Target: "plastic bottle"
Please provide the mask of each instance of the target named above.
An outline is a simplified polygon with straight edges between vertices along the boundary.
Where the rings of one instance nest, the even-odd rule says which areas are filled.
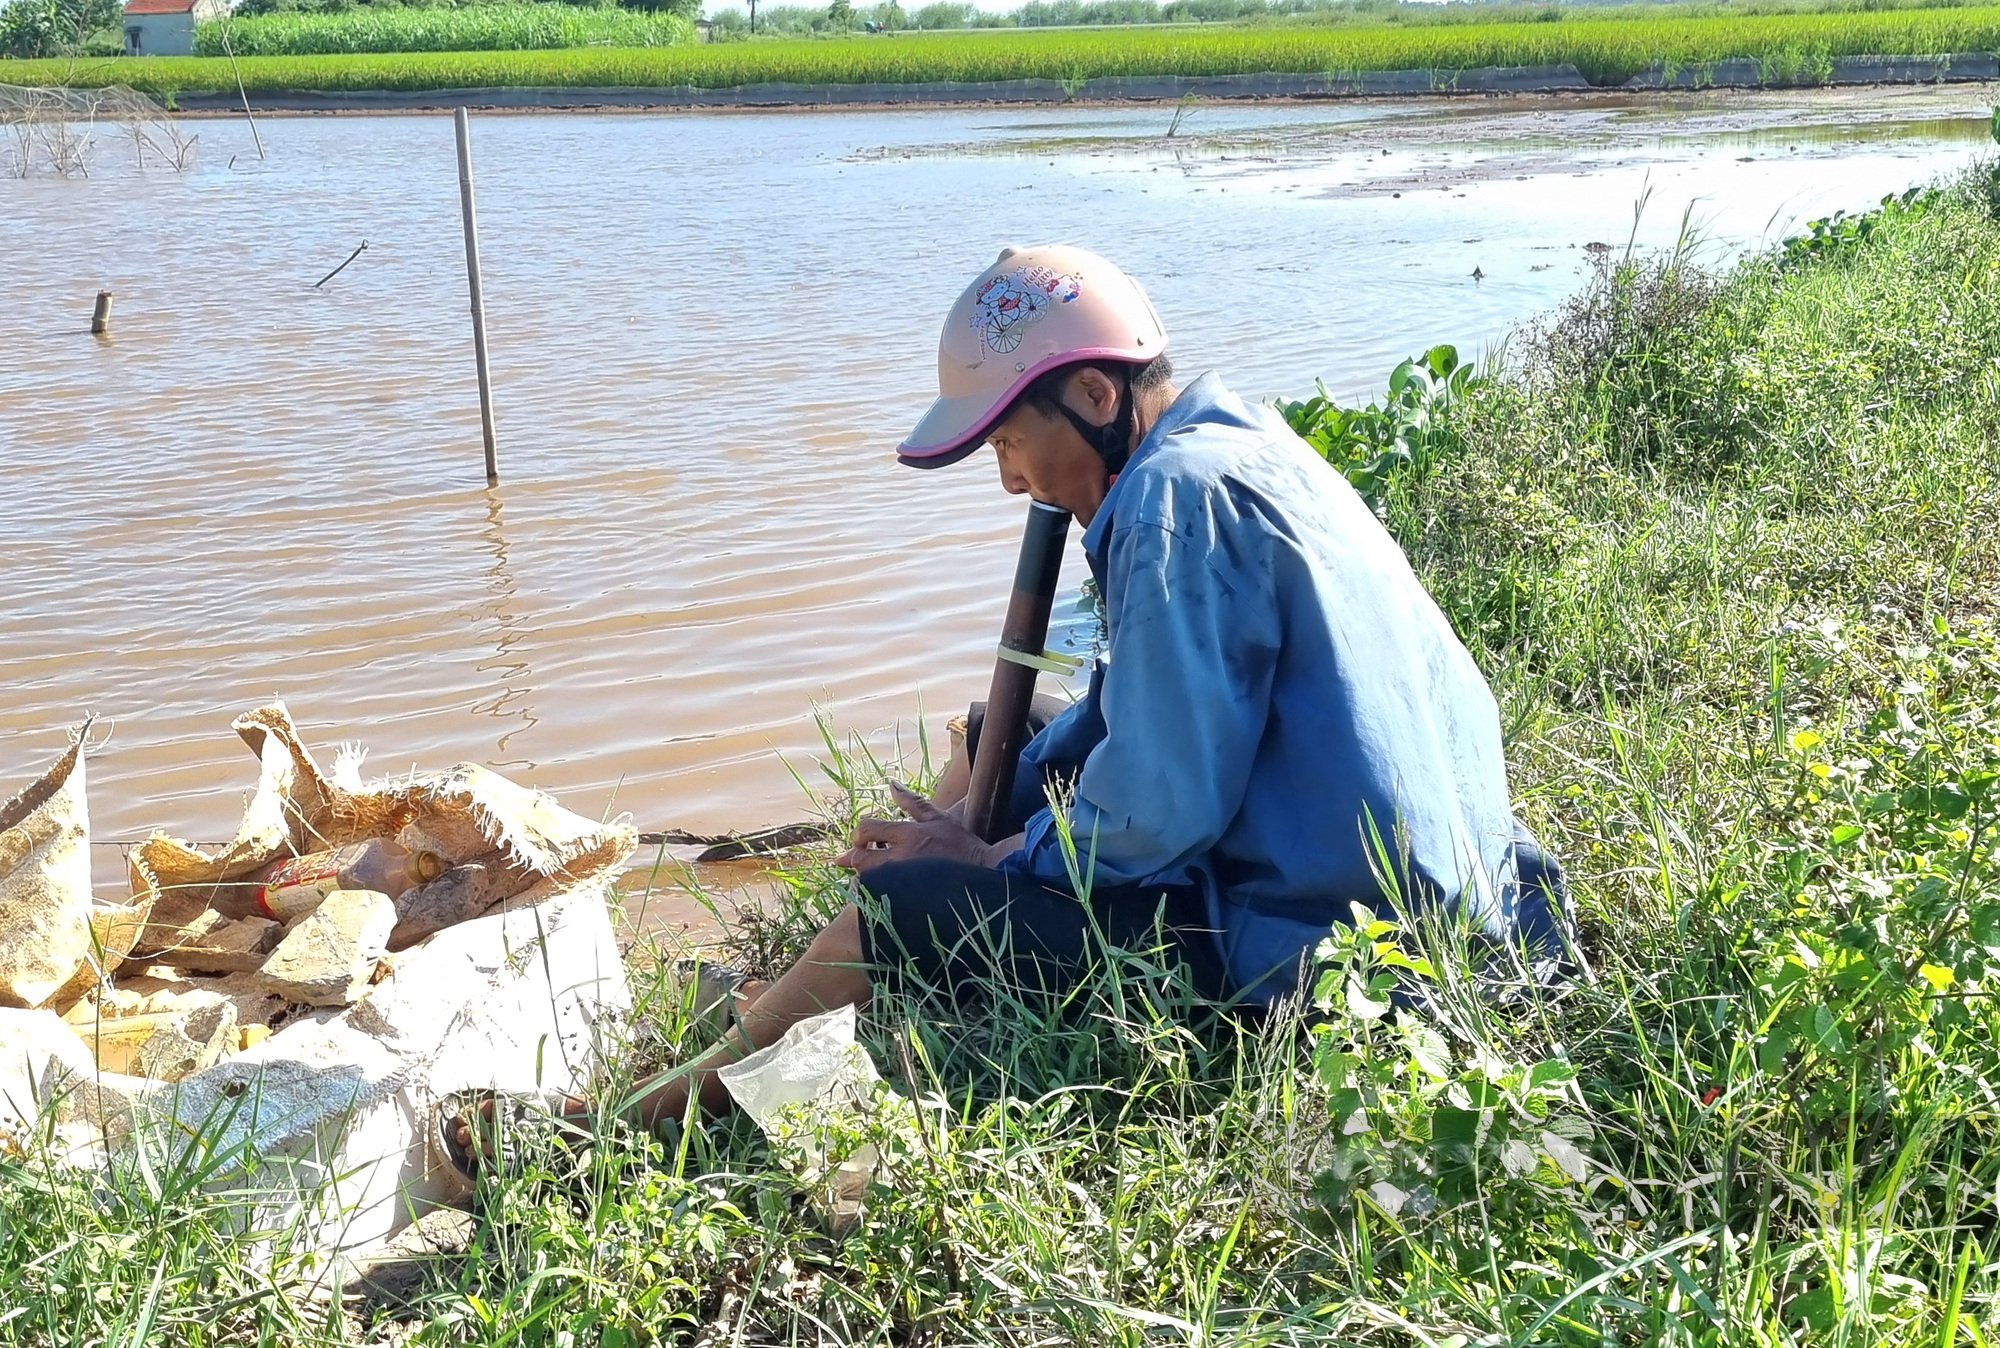
[[[284,859],[263,871],[255,909],[264,916],[287,923],[316,909],[330,894],[338,890],[371,890],[395,897],[440,875],[446,868],[446,859],[433,852],[407,850],[391,839],[377,838],[327,851]]]

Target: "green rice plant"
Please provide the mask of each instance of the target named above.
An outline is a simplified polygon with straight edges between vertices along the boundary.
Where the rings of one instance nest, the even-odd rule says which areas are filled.
[[[1759,84],[1789,86],[1805,84],[1822,84],[1830,80],[1834,67],[1832,54],[1823,46],[1804,47],[1789,45],[1764,53],[1759,60]]]
[[[1306,26],[979,31],[621,48],[576,47],[563,50],[243,57],[239,63],[247,89],[407,90],[485,86],[729,87],[766,82],[833,84],[1039,79],[1058,84],[1112,76],[1354,72],[1413,69],[1450,73],[1474,68],[1574,64],[1593,82],[1613,86],[1650,69],[1700,67],[1728,58],[1760,59],[1794,52],[1801,70],[1853,55],[1920,55],[2000,49],[2000,7],[1646,18],[1642,19],[1410,25],[1374,28]],[[0,80],[11,83],[126,84],[151,92],[235,89],[228,61],[215,58],[144,57],[93,62],[0,62]]]
[[[691,40],[690,22],[676,16],[615,8],[593,8],[551,3],[513,3],[451,8],[366,7],[337,13],[283,12],[204,23],[197,28],[196,50],[200,56],[224,56],[224,37],[237,57],[361,53],[507,51],[590,47],[649,48]]]

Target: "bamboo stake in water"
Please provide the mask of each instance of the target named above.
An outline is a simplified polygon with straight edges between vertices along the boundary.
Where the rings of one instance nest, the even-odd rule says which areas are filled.
[[[467,108],[461,107],[454,112],[461,202],[477,375],[481,406],[481,417],[488,486],[498,485],[496,438],[486,337]]]
[[[229,40],[229,19],[224,19],[221,28],[221,36],[223,45],[239,89],[239,94],[245,114],[251,130],[260,161],[266,158],[260,135],[247,98],[247,92]]]
[[[101,290],[97,293],[89,331],[94,335],[107,335],[109,331],[113,293],[107,290]]]
[[[1027,741],[1026,726],[1039,668],[1045,663],[1044,652],[1063,551],[1071,516],[1062,508],[1035,500],[1030,510],[977,749],[974,757],[964,819],[967,828],[984,841],[993,843],[1011,797],[1019,753]]]

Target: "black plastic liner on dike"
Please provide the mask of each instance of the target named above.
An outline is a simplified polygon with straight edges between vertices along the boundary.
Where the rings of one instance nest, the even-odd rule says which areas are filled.
[[[769,83],[720,88],[676,87],[512,87],[399,91],[322,91],[266,92],[248,96],[253,109],[268,111],[587,108],[807,107],[848,105],[1039,104],[1067,102],[1173,102],[1191,94],[1202,98],[1311,100],[1371,96],[1524,93],[1723,88],[1740,89],[1990,81],[2000,79],[2000,55],[1982,52],[1929,56],[1863,56],[1839,58],[1816,70],[1785,69],[1751,58],[1647,71],[1620,85],[1594,85],[1572,64],[1502,68],[1221,76],[1101,77],[1073,83],[1045,80],[977,82],[819,84]],[[242,107],[236,92],[178,94],[177,107],[190,111],[225,111]]]

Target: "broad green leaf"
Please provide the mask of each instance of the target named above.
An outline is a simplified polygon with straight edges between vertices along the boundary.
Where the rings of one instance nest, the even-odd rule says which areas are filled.
[[[1447,1080],[1452,1074],[1453,1062],[1449,1047],[1441,1034],[1429,1026],[1411,1018],[1405,1033],[1405,1041],[1414,1062],[1429,1076],[1436,1080]]]
[[[1567,1139],[1551,1131],[1544,1130],[1540,1135],[1540,1140],[1546,1153],[1559,1169],[1571,1180],[1581,1182],[1587,1178],[1589,1170],[1588,1162],[1582,1151]]]
[[[1792,1029],[1788,1023],[1780,1022],[1770,1032],[1756,1050],[1759,1069],[1768,1074],[1774,1074],[1781,1069],[1792,1042]]]
[[[1357,980],[1349,979],[1346,986],[1345,1001],[1348,1011],[1357,1018],[1366,1021],[1379,1019],[1389,1011],[1391,1004],[1370,997]]]
[[[1431,1125],[1432,1145],[1440,1166],[1469,1166],[1477,1162],[1479,1147],[1488,1117],[1485,1111],[1464,1109],[1448,1105],[1441,1105],[1432,1112]]]
[[[1320,1078],[1325,1085],[1336,1090],[1346,1086],[1358,1062],[1355,1056],[1342,1051],[1323,1046],[1316,1056],[1316,1065]]]
[[[1827,1333],[1834,1327],[1836,1316],[1834,1293],[1830,1287],[1820,1286],[1793,1298],[1785,1307],[1785,1318],[1795,1323],[1800,1323],[1816,1333]]]

